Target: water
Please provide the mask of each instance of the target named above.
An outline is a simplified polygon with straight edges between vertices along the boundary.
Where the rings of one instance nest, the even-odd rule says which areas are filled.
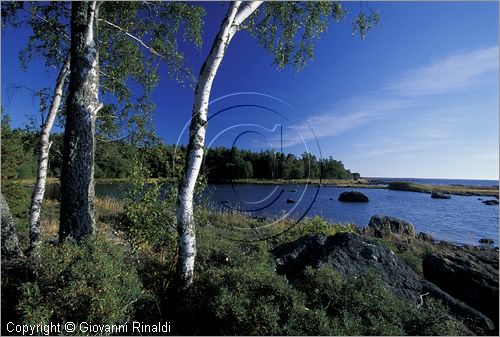
[[[487,206],[480,201],[494,199],[490,197],[464,196],[453,195],[451,199],[432,199],[429,194],[381,189],[345,188],[323,187],[319,189],[313,186],[299,185],[270,185],[248,184],[233,185],[227,184],[212,184],[207,188],[206,195],[212,202],[214,209],[224,211],[238,209],[251,216],[262,216],[277,218],[285,215],[294,219],[299,219],[304,216],[310,217],[319,215],[334,223],[353,223],[359,226],[365,226],[373,215],[378,214],[391,216],[406,220],[414,224],[417,230],[431,234],[437,239],[444,240],[459,244],[478,244],[478,240],[485,237],[493,239],[498,246],[499,226],[499,205]],[[106,196],[117,198],[124,197],[126,185],[114,184],[96,184],[96,194],[101,197]],[[342,191],[357,190],[367,195],[371,200],[367,203],[342,203],[337,200]],[[46,194],[50,197],[56,197],[58,190],[57,185],[48,185]],[[293,199],[296,203],[288,204],[286,199]],[[477,181],[472,182],[477,186]]]
[[[318,191],[317,187],[301,185],[286,185],[282,187],[269,185],[243,184],[245,185],[210,185],[208,194],[220,210],[229,209],[253,210],[245,213],[254,216],[268,216],[276,218],[282,216],[285,211],[290,212],[287,216],[297,219],[304,215],[305,211],[310,207],[307,216],[319,215],[334,223],[353,223],[359,226],[365,226],[373,215],[378,214],[392,216],[409,221],[415,225],[416,230],[428,233],[437,239],[450,241],[459,244],[478,244],[478,240],[485,237],[493,239],[498,246],[499,224],[499,205],[489,206],[482,204],[482,200],[493,199],[489,197],[470,197],[453,195],[451,199],[432,199],[429,194],[382,189],[344,188],[322,187]],[[350,190],[359,191],[367,195],[371,200],[367,203],[344,203],[337,200],[341,192]],[[298,202],[292,204],[286,203],[286,199],[292,199]]]

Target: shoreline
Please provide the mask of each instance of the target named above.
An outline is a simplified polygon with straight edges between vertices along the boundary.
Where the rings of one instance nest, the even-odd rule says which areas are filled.
[[[377,183],[377,180],[364,179],[354,180],[326,179],[277,179],[273,180],[269,179],[236,179],[234,180],[225,180],[209,181],[210,184],[246,184],[269,185],[316,185],[320,184],[323,187],[352,188],[369,189],[384,189],[431,194],[433,192],[443,193],[452,195],[471,196],[499,197],[499,186],[488,186],[458,185],[454,184],[448,185],[437,185],[425,184],[403,181],[395,181],[385,184]],[[95,179],[95,184],[119,184],[131,182],[126,178],[107,178],[103,179]],[[34,185],[34,180],[2,180],[2,183],[17,183],[28,187]],[[154,178],[146,180],[149,183],[156,183],[160,182],[167,183],[172,179],[163,179]],[[59,184],[59,179],[51,177],[47,179],[47,185],[54,184]]]

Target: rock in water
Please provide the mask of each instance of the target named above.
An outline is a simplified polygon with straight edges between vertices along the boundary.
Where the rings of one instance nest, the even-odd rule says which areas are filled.
[[[373,215],[368,224],[362,231],[363,235],[379,238],[383,238],[388,239],[394,236],[404,237],[415,238],[416,232],[413,224],[403,220],[392,217],[380,215]]]
[[[431,197],[431,198],[440,199],[450,199],[451,197],[451,195],[439,192],[432,192]]]
[[[287,199],[286,202],[290,204],[292,203],[296,203],[296,201],[292,199]]]
[[[423,263],[423,267],[424,277],[438,286],[451,295],[462,301],[486,315],[494,321],[498,328],[499,302],[499,257],[498,252],[491,250],[477,250],[473,251],[459,251],[443,253],[434,253],[424,258]]]
[[[339,197],[338,200],[342,202],[367,202],[369,201],[368,197],[364,194],[360,192],[354,191],[349,191],[347,192],[342,192]]]
[[[484,203],[486,205],[498,205],[499,203],[499,201],[494,199],[490,199],[492,200],[486,200],[481,202]]]

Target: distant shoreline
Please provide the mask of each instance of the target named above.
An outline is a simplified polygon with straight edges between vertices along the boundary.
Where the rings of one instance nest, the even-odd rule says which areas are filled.
[[[499,197],[499,186],[472,186],[456,184],[446,185],[439,185],[423,184],[405,181],[398,181],[394,180],[389,183],[380,183],[377,178],[371,179],[366,179],[362,178],[357,180],[321,179],[244,179],[209,181],[209,183],[216,184],[250,184],[273,185],[306,185],[304,184],[316,185],[320,184],[324,187],[353,188],[374,189],[385,189],[414,192],[431,194],[433,192],[447,193],[452,195],[473,196],[480,196]],[[130,179],[111,179],[96,179],[95,184],[114,184],[129,183]],[[34,185],[34,180],[4,180],[1,182],[12,182],[21,184],[27,186]],[[147,181],[151,183],[158,182],[167,182],[170,180],[164,179],[150,179]],[[59,180],[55,178],[49,178],[46,184],[58,184]]]

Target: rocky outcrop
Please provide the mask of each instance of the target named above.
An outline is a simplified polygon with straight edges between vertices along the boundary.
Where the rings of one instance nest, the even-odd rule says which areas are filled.
[[[498,253],[494,250],[490,249],[488,250],[458,251],[432,254],[424,258],[423,263],[423,267],[424,277],[435,284],[448,293],[453,296],[485,314],[493,320],[498,327],[498,319],[499,311],[498,307],[499,299],[499,258]]]
[[[22,250],[21,250],[14,222],[8,205],[3,195],[4,194],[0,194],[1,214],[1,248],[2,260],[14,257],[19,257],[23,256]]]
[[[396,257],[394,253],[377,241],[369,240],[358,235],[350,233],[338,233],[337,235],[328,237],[317,235],[309,235],[289,244],[283,245],[272,251],[276,258],[278,272],[292,278],[299,276],[306,266],[320,267],[327,264],[347,276],[360,276],[370,271],[375,271],[385,284],[387,284],[394,295],[411,299],[417,301],[420,295],[421,283],[414,271]]]
[[[367,226],[362,229],[362,234],[370,237],[390,239],[395,236],[397,237],[416,238],[416,232],[414,226],[409,222],[392,217],[380,215],[372,216]]]
[[[431,195],[431,198],[438,199],[450,199],[451,197],[451,195],[439,192],[433,191]]]
[[[432,283],[424,279],[417,274],[392,252],[378,241],[351,233],[339,233],[334,236],[308,235],[297,240],[277,247],[272,252],[275,257],[277,272],[286,275],[291,282],[299,279],[307,266],[318,268],[325,265],[330,266],[344,275],[354,277],[362,277],[369,273],[375,273],[382,281],[386,289],[396,296],[419,303],[423,294],[439,299],[448,306],[450,313],[462,322],[475,333],[492,333],[495,327],[491,320],[478,311],[451,296]]]
[[[345,191],[347,192],[342,192],[339,197],[338,200],[342,202],[368,202],[369,198],[364,194],[360,192],[354,191]]]
[[[484,203],[486,205],[498,205],[499,203],[499,201],[494,199],[490,199],[492,200],[486,200],[481,202]]]

